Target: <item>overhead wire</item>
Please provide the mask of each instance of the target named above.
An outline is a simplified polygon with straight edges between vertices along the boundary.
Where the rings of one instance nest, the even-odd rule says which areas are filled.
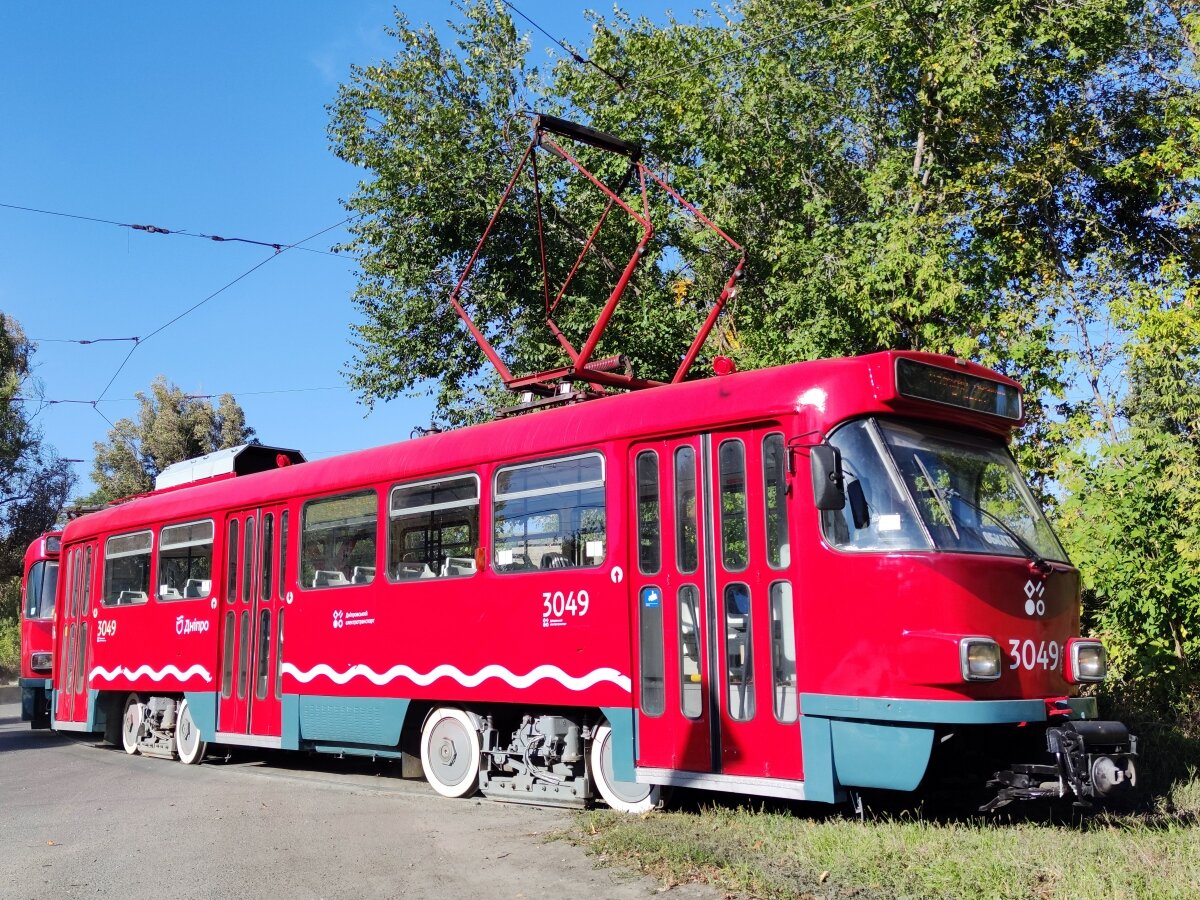
[[[150,339],[207,303],[273,260],[287,250],[295,248],[349,222],[355,216],[350,216],[315,233],[292,245],[285,245],[283,249],[267,257],[188,308],[144,336],[134,344],[96,399],[97,402],[102,399],[134,353]]]
[[[212,399],[229,395],[236,398],[242,397],[342,390],[352,390],[346,385],[335,386],[279,389],[254,391],[219,391],[211,393],[184,393],[184,398],[189,400]],[[40,397],[13,396],[5,399],[15,402],[41,403],[47,405],[69,404],[88,405],[99,402],[108,403],[135,402],[140,398],[134,397],[108,398],[97,400],[75,399],[51,399]]]
[[[593,67],[603,75],[614,82],[621,90],[625,89],[625,83],[620,78],[589,58],[582,55],[562,39],[557,38],[509,0],[502,0],[504,5],[523,18],[532,26],[570,55],[574,61],[582,65]]]
[[[285,249],[298,249],[311,253],[345,259],[346,257],[339,253],[291,244],[238,237],[230,237],[193,231],[186,229],[170,229],[155,225],[127,223],[105,218],[77,214],[0,202],[0,208],[10,209],[44,215],[110,225],[151,234],[174,235],[204,239],[215,242],[236,243],[267,247],[279,252]]]
[[[142,339],[136,336],[122,337],[79,339],[45,338],[29,338],[30,342],[35,343],[70,343],[84,345],[109,342],[124,342],[128,341],[137,342]]]

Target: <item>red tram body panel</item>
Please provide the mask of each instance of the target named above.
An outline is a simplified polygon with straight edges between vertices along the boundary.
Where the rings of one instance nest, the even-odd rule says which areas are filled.
[[[1000,733],[1087,744],[1086,764],[1100,766],[1094,700],[1077,698],[1079,682],[1104,673],[1096,643],[1079,640],[1079,580],[1021,480],[1005,444],[1022,419],[1018,384],[981,366],[931,354],[888,352],[850,359],[816,361],[653,388],[335,457],[138,497],[71,522],[64,532],[54,665],[54,728],[105,732],[129,751],[199,760],[206,742],[419,758],[435,789],[451,797],[471,792],[549,803],[583,802],[596,791],[617,808],[646,809],[668,784],[832,802],[862,788],[915,790],[945,747]],[[1100,726],[1112,768],[1080,780],[1079,796],[1132,776],[1131,740]],[[1045,773],[1026,766],[999,779],[1009,799],[1045,793]],[[838,483],[832,502],[820,478]]]
[[[50,722],[49,705],[52,687],[53,623],[58,573],[58,563],[62,534],[57,530],[40,535],[28,548],[23,561],[20,624],[20,645],[21,649],[19,683],[22,695],[22,718],[36,728],[47,728]]]

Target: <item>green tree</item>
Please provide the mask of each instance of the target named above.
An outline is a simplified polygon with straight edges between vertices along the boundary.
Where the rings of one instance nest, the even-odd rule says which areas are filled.
[[[490,385],[484,356],[466,336],[447,298],[531,135],[529,106],[542,89],[539,72],[525,63],[529,48],[499,3],[477,2],[460,9],[456,44],[446,46],[430,26],[415,27],[399,12],[393,33],[399,49],[390,63],[354,68],[331,110],[330,135],[338,156],[373,173],[347,205],[358,217],[351,246],[363,259],[356,301],[366,320],[358,327],[351,381],[368,403],[435,383],[443,413],[464,405]],[[469,305],[480,326],[517,373],[559,365],[564,361],[544,324],[544,298],[533,213],[537,199],[532,179],[522,178],[490,238],[470,286]],[[651,263],[619,310],[614,326],[640,375],[669,374],[699,322],[692,310],[664,300],[669,276]],[[635,243],[633,229],[618,214],[600,235],[555,318],[577,347]],[[598,193],[573,203],[589,190],[567,177],[565,163],[539,154],[540,201],[547,210],[547,257],[558,262],[574,260],[600,207]],[[615,181],[623,165],[583,147],[584,160]]]
[[[32,360],[35,349],[17,321],[0,312],[0,580],[20,574],[25,549],[31,541],[54,524],[74,483],[75,477],[69,463],[59,457],[53,448],[45,444],[42,433],[33,421],[39,406],[40,385],[32,376]]]
[[[136,392],[140,406],[137,420],[122,417],[110,430],[106,441],[94,443],[95,455],[92,477],[96,491],[79,502],[83,505],[98,505],[118,498],[152,490],[155,477],[169,465],[222,449],[242,445],[254,439],[254,430],[246,425],[244,413],[232,395],[221,395],[216,408],[208,399],[189,396],[161,375],[152,384],[149,392]]]
[[[1164,268],[1165,280],[1155,286],[1137,285],[1109,306],[1113,326],[1122,336],[1113,366],[1121,371],[1124,388],[1101,389],[1088,409],[1110,409],[1112,414],[1081,426],[1095,436],[1063,457],[1061,481],[1066,491],[1059,518],[1069,548],[1084,574],[1086,608],[1122,664],[1131,672],[1161,670],[1200,655],[1200,437],[1200,287],[1183,278],[1182,268]]]
[[[330,111],[333,151],[367,172],[349,207],[359,215],[351,245],[365,260],[355,299],[364,314],[350,377],[368,403],[437,381],[443,410],[476,391],[484,363],[445,301],[524,143],[529,108],[559,113],[645,146],[653,165],[749,249],[748,272],[718,338],[745,368],[888,348],[941,351],[993,365],[1025,383],[1031,422],[1019,456],[1052,506],[1061,503],[1066,539],[1091,573],[1089,608],[1113,613],[1100,623],[1137,655],[1153,641],[1130,631],[1137,619],[1116,594],[1121,573],[1144,564],[1143,588],[1177,583],[1176,563],[1200,555],[1191,516],[1200,468],[1192,464],[1196,394],[1187,296],[1200,268],[1196,231],[1200,157],[1200,94],[1196,72],[1195,12],[1186,4],[1148,0],[1084,0],[1069,4],[972,0],[897,0],[831,7],[825,0],[737,0],[722,11],[661,25],[621,13],[595,18],[585,62],[564,56],[548,70],[529,66],[528,47],[498,0],[479,0],[459,9],[457,45],[442,45],[433,31],[398,20],[394,60],[354,70]],[[679,256],[656,250],[634,279],[638,293],[612,324],[613,346],[631,347],[642,375],[663,376],[677,338],[695,330],[699,297],[715,295],[722,263],[680,217],[670,217],[659,230]],[[534,236],[516,213],[530,213],[529,185],[519,182],[512,218],[501,222],[473,288],[472,310],[488,335],[526,369],[557,361],[542,334]],[[1175,510],[1151,541],[1173,548],[1148,557],[1144,545],[1076,530],[1132,471],[1143,509]],[[595,203],[562,179],[549,194],[551,256],[572,259]],[[1175,587],[1153,634],[1176,656],[1190,653],[1186,609],[1197,598]],[[581,282],[574,328],[586,323],[608,275],[602,264]],[[622,260],[620,232],[599,254]]]
[[[837,12],[818,0],[742,1],[728,17],[659,26],[619,14],[595,20],[589,66],[564,58],[548,75],[527,66],[528,47],[498,2],[475,2],[461,11],[458,46],[444,47],[432,29],[397,20],[398,55],[389,63],[354,69],[333,107],[330,131],[335,153],[372,173],[348,204],[360,216],[352,245],[365,259],[356,301],[364,312],[351,379],[368,402],[438,379],[444,398],[467,388],[484,363],[445,300],[525,140],[529,106],[563,111],[619,136],[642,141],[678,186],[750,248],[750,269],[724,335],[747,367],[891,347],[937,350],[978,359],[1023,377],[1034,394],[1056,386],[1065,359],[1053,346],[1057,293],[1099,252],[1116,248],[1127,276],[1141,259],[1157,260],[1180,235],[1177,221],[1161,215],[1161,199],[1179,174],[1127,162],[1157,149],[1182,126],[1164,115],[1171,84],[1135,65],[1141,54],[1164,45],[1152,11],[1124,0],[1094,0],[1068,5],[947,0],[874,4]],[[514,214],[491,240],[473,307],[487,334],[528,367],[551,361],[553,348],[537,327],[541,302],[529,223]],[[652,262],[640,270],[635,298],[611,328],[650,376],[671,368],[662,351],[696,327],[696,311],[669,300],[681,273]],[[669,220],[661,232],[680,248],[696,296],[716,288],[719,268],[681,219]],[[555,222],[585,222],[594,207],[566,188],[551,196]],[[564,223],[548,232],[552,252],[575,249],[583,237]],[[592,312],[587,295],[608,275],[601,266],[596,278],[581,283],[578,325]],[[513,212],[529,212],[529,186],[519,183]]]

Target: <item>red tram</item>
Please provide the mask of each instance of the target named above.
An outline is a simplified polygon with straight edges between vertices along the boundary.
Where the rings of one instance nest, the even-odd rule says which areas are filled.
[[[597,796],[622,811],[650,809],[669,785],[832,803],[863,789],[911,791],[948,769],[977,764],[998,790],[990,805],[1032,797],[1108,798],[1133,784],[1136,741],[1119,722],[1097,722],[1095,699],[1079,697],[1079,685],[1105,677],[1104,648],[1078,636],[1080,582],[1006,448],[1023,415],[1019,385],[963,359],[909,352],[887,352],[676,383],[312,462],[269,448],[247,447],[199,461],[179,484],[73,520],[62,535],[51,728],[102,732],[129,752],[200,762],[209,743],[416,759],[438,793],[577,805]]]
[[[47,728],[50,723],[50,702],[52,687],[53,623],[62,532],[52,531],[42,535],[30,545],[25,555],[22,571],[22,582],[20,638],[21,654],[19,682],[22,699],[22,719],[31,722],[33,728]]]

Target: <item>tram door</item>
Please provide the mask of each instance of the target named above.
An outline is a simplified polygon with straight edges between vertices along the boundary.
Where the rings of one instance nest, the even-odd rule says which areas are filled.
[[[701,435],[696,438],[635,446],[630,464],[638,550],[632,580],[638,607],[637,621],[639,765],[736,776],[798,779],[802,776],[787,496],[789,488],[784,437],[780,430],[767,427]],[[657,541],[663,561],[653,575],[653,548]],[[662,530],[655,536],[655,509]],[[655,686],[661,672],[661,700]]]
[[[635,628],[639,766],[711,772],[714,718],[711,700],[707,609],[704,598],[704,537],[706,529],[701,474],[701,445],[698,437],[639,444],[631,449],[631,491],[636,548],[635,559],[631,560],[630,582],[636,603]]]
[[[90,661],[89,640],[89,624],[94,562],[96,555],[95,544],[73,546],[67,553],[65,583],[66,601],[62,609],[62,615],[56,623],[56,696],[55,719],[64,722],[85,722],[87,717],[88,680]]]
[[[221,688],[217,730],[228,733],[278,737],[281,732],[280,656],[283,632],[284,565],[288,525],[288,512],[280,507],[244,511],[230,516],[226,524],[226,563],[221,652]]]

